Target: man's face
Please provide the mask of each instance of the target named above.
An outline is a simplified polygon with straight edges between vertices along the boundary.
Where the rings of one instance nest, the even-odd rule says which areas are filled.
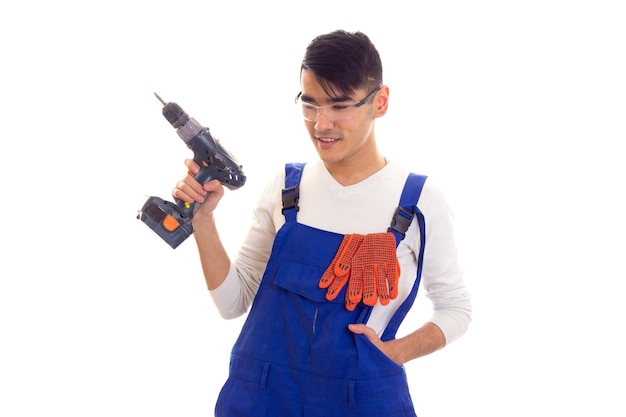
[[[377,152],[374,137],[374,119],[385,113],[386,107],[381,113],[379,96],[381,93],[377,91],[368,102],[359,107],[354,107],[353,104],[365,98],[370,92],[363,89],[356,90],[350,95],[343,97],[332,97],[326,94],[313,73],[303,69],[301,76],[301,84],[302,90],[301,99],[302,103],[309,114],[309,120],[305,120],[305,124],[314,145],[321,159],[328,164],[339,164],[351,161],[357,161],[361,158],[368,158]],[[382,90],[386,95],[386,86]],[[318,110],[314,107],[323,107]]]

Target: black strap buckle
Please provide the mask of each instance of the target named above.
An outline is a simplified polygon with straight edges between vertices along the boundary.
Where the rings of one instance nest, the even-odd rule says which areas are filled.
[[[286,210],[294,208],[297,212],[299,209],[298,203],[299,199],[299,185],[296,185],[282,190],[282,203],[283,205],[282,210],[283,215]]]
[[[413,213],[410,211],[400,206],[398,206],[395,212],[392,220],[391,225],[388,229],[388,233],[394,231],[401,235],[403,240],[404,238],[413,218]]]

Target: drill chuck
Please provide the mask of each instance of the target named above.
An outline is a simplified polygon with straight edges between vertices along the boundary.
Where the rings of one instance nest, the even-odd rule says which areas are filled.
[[[189,119],[189,115],[176,103],[172,102],[166,103],[158,94],[154,93],[157,98],[164,106],[162,110],[162,113],[166,120],[176,129],[181,127],[186,124]]]

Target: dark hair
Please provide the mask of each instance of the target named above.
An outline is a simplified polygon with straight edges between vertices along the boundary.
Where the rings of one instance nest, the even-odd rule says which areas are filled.
[[[314,73],[317,80],[328,95],[332,97],[340,94],[349,94],[359,88],[374,88],[382,84],[382,64],[378,51],[368,37],[362,32],[349,32],[342,30],[338,30],[318,36],[311,41],[306,50],[300,70],[308,70]]]

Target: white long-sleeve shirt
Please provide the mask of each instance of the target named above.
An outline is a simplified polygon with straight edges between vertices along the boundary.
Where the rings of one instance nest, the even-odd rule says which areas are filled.
[[[353,233],[367,234],[387,231],[399,202],[400,196],[409,171],[405,168],[392,162],[370,177],[355,185],[343,186],[332,177],[320,159],[309,163],[304,168],[300,184],[299,210],[297,214],[297,222],[316,228],[342,234]],[[441,191],[427,178],[417,206],[424,215],[426,227],[426,241],[421,283],[433,305],[433,314],[429,321],[441,328],[448,344],[457,339],[467,330],[471,319],[471,300],[463,281],[463,273],[459,261],[453,226],[453,215]],[[276,233],[285,222],[282,212],[282,191],[284,187],[285,173],[283,168],[266,187],[261,195],[254,211],[253,223],[225,280],[219,287],[211,291],[211,295],[221,315],[225,318],[236,318],[246,313],[257,291],[268,260]],[[385,306],[378,303],[373,309],[367,325],[373,328],[380,336],[394,313],[408,295],[415,281],[420,241],[418,224],[415,218],[397,250],[401,271],[398,297]],[[417,323],[416,329],[423,323]]]

